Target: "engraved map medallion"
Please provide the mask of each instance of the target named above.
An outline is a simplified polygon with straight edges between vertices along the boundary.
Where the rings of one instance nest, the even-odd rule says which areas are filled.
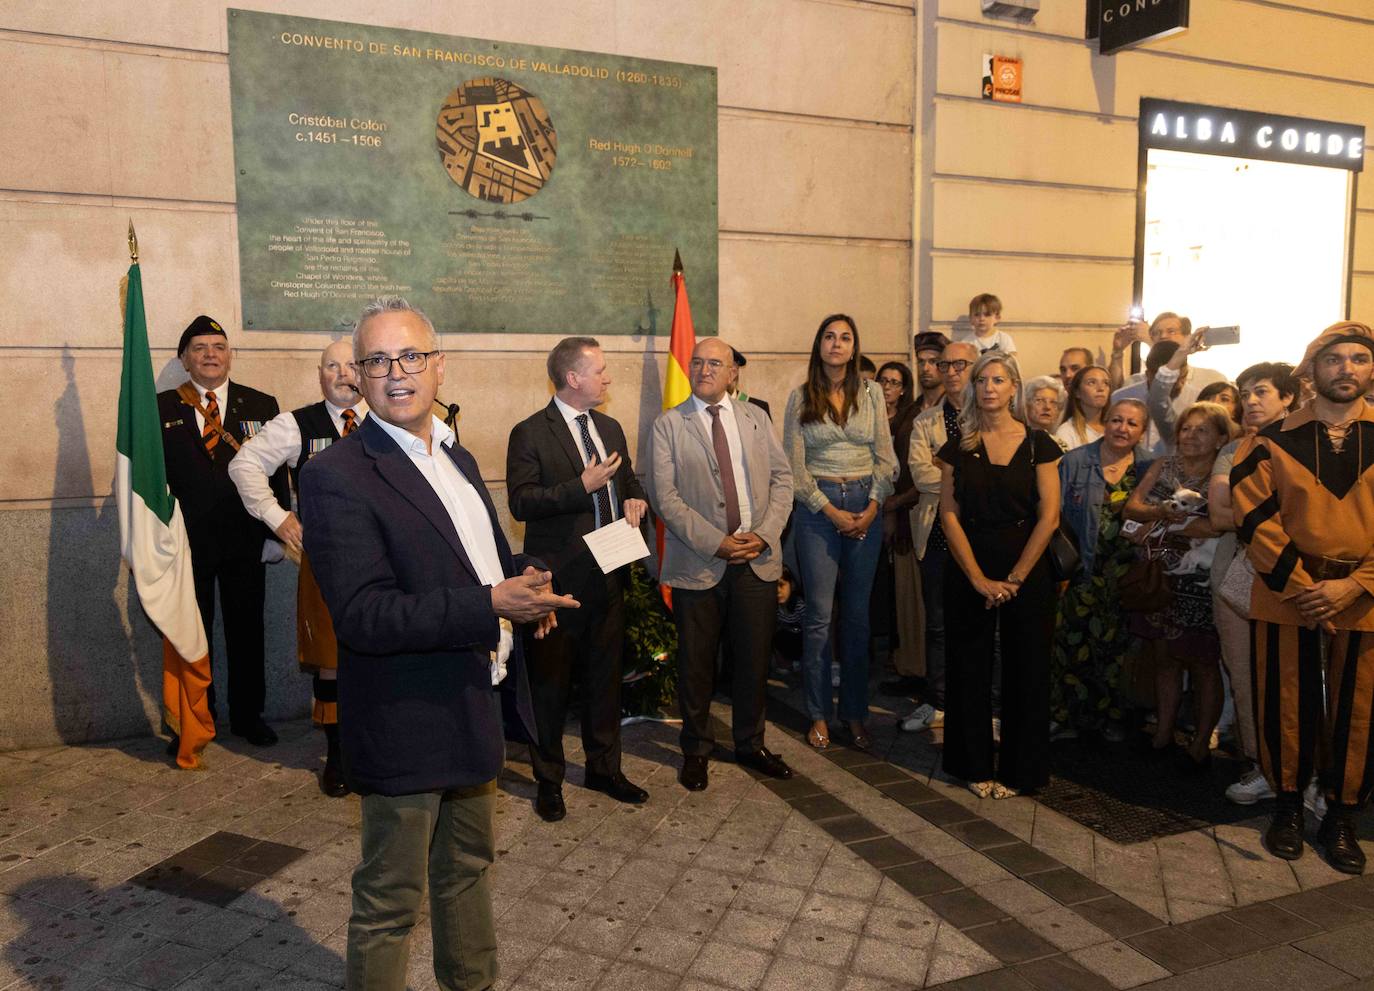
[[[473,196],[487,202],[513,204],[535,195],[547,182],[553,170],[557,154],[557,135],[542,100],[510,81],[495,77],[483,77],[463,82],[447,96],[437,120],[437,143],[441,161],[451,179]]]

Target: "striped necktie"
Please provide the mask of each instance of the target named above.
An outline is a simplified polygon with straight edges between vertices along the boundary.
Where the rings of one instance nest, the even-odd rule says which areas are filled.
[[[341,417],[344,422],[344,426],[342,432],[342,436],[347,436],[357,428],[356,417],[355,411],[351,409],[346,409],[341,412]]]
[[[596,522],[598,527],[604,526],[613,521],[609,485],[604,485],[592,493],[596,512]],[[574,417],[579,427],[582,442],[588,463],[599,464],[601,459],[590,434],[588,414],[584,413]]]
[[[221,439],[220,435],[221,423],[220,410],[215,392],[211,390],[206,392],[205,397],[206,401],[205,424],[202,433],[202,439],[208,453],[213,455]]]

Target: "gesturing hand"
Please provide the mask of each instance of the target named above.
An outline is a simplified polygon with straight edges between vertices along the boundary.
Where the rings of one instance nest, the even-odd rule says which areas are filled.
[[[492,607],[496,614],[515,623],[542,622],[556,608],[579,608],[580,604],[574,597],[554,594],[551,587],[552,572],[542,571],[527,566],[522,575],[507,579],[492,588]]]
[[[612,452],[605,460],[589,464],[580,475],[585,491],[590,494],[605,486],[613,477],[620,466],[621,460],[618,452]]]

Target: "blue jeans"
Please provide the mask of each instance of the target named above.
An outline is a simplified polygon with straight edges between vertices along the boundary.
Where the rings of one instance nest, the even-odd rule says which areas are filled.
[[[806,605],[803,629],[802,673],[807,714],[812,720],[829,720],[832,711],[833,695],[830,674],[833,657],[831,642],[832,609],[838,582],[841,613],[838,641],[841,678],[838,717],[846,722],[866,720],[868,711],[869,627],[869,601],[882,541],[881,518],[875,520],[862,540],[842,536],[823,512],[812,512],[798,503],[794,513],[794,534]],[[847,482],[818,481],[819,489],[835,508],[859,514],[868,506],[871,477]]]

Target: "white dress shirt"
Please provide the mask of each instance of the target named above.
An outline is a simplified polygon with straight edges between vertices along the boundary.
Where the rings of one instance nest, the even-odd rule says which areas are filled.
[[[281,507],[270,487],[270,476],[284,465],[294,468],[298,463],[301,444],[301,435],[295,415],[288,411],[279,414],[243,445],[230,463],[228,473],[238,490],[247,512],[275,531],[290,514]],[[336,406],[326,400],[325,405],[338,437],[342,437],[344,428],[343,412],[345,408]],[[367,411],[366,403],[361,401],[352,408],[359,426]]]
[[[733,405],[729,396],[725,395],[718,404],[720,408],[720,418],[727,442],[739,504],[740,526],[736,533],[749,533],[752,529],[752,518],[750,492],[747,470],[743,460],[742,443]],[[694,394],[691,398],[698,413],[702,418],[708,439],[711,439],[712,419],[708,404]]]
[[[373,419],[405,452],[443,504],[465,551],[482,583],[493,587],[505,579],[490,517],[478,492],[440,447],[450,447],[457,441],[454,432],[437,417],[431,418],[431,444],[427,446],[422,439],[377,417]],[[499,617],[500,643],[491,660],[492,684],[497,685],[506,676],[506,665],[513,646],[513,624],[507,619]]]
[[[580,426],[575,419],[585,412],[587,416],[587,423],[593,444],[601,460],[605,461],[608,455],[604,444],[596,427],[594,419],[590,415],[590,411],[579,411],[555,396],[554,401],[556,407],[562,415],[574,441],[574,445],[585,467],[592,462],[584,448]],[[610,496],[612,516],[618,515],[618,500],[614,481],[608,481],[607,486]],[[598,528],[613,521],[597,519]]]

